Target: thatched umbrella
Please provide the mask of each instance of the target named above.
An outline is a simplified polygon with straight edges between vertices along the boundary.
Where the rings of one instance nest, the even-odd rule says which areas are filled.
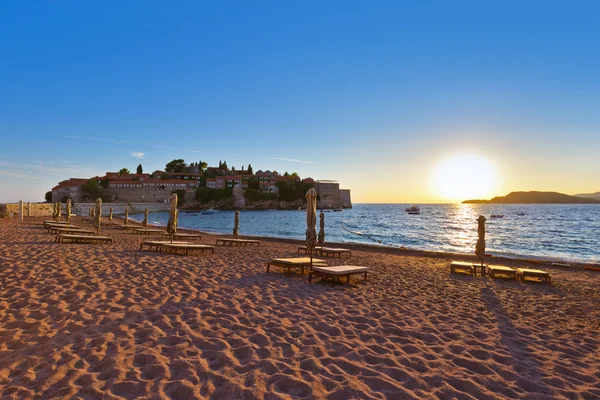
[[[236,238],[238,236],[239,230],[239,219],[240,211],[238,210],[236,210],[234,218],[234,223],[233,234]]]
[[[149,210],[146,208],[144,212],[144,218],[142,224],[142,225],[145,229],[148,225],[148,218]]]
[[[102,201],[99,197],[96,201],[95,205],[92,209],[94,210],[93,214],[93,220],[92,218],[93,224],[97,230],[97,235],[99,235],[99,231],[101,223],[102,217]]]
[[[325,235],[325,216],[323,212],[324,211],[321,211],[319,216],[320,220],[320,229],[318,234],[317,243],[321,246],[323,246]]]
[[[480,215],[477,220],[478,224],[478,239],[476,244],[475,253],[480,260],[482,267],[483,265],[483,258],[485,254],[485,250],[486,246],[485,241],[485,224],[486,218],[482,215]]]
[[[66,215],[65,213],[66,225],[67,229],[70,222],[71,213],[72,205],[71,199],[67,199],[66,206]]]
[[[124,225],[127,225],[128,223],[128,208],[126,208],[124,218]]]
[[[112,223],[113,217],[113,208],[110,208],[109,210],[109,214],[108,219],[109,223]]]
[[[307,204],[306,208],[307,214],[306,244],[307,250],[310,254],[310,265],[312,270],[312,265],[313,253],[315,246],[317,236],[316,231],[316,192],[314,188],[310,188],[306,194]]]
[[[61,211],[61,204],[60,202],[57,202],[54,204],[54,208],[53,217],[57,223],[60,219]]]
[[[170,197],[170,206],[169,219],[167,225],[167,233],[171,234],[171,244],[172,242],[177,229],[178,221],[178,208],[177,210],[178,197],[176,193],[172,193]],[[147,216],[147,209],[146,214]]]

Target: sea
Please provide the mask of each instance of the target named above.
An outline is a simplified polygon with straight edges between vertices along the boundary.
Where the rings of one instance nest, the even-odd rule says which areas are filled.
[[[325,242],[360,243],[420,250],[473,254],[477,238],[477,219],[480,214],[486,216],[486,253],[511,258],[529,258],[560,262],[600,263],[600,205],[521,205],[473,204],[420,204],[420,215],[406,214],[405,209],[414,204],[354,204],[352,208],[337,212],[329,210],[325,211]],[[306,212],[298,210],[243,210],[240,214],[240,235],[287,238],[304,240],[306,227]],[[179,212],[179,227],[221,234],[232,234],[235,211],[216,211],[212,214]],[[167,225],[168,212],[150,213],[149,222],[156,225]],[[133,220],[142,221],[143,215],[130,216]],[[502,215],[502,218],[492,218],[491,215]],[[317,216],[317,233],[319,229],[319,220]]]

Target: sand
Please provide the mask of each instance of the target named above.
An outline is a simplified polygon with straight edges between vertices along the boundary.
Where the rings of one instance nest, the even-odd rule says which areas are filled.
[[[373,267],[367,281],[356,275],[349,285],[309,284],[306,275],[266,272],[264,263],[272,257],[296,256],[297,242],[264,239],[260,247],[218,247],[214,255],[180,256],[138,250],[142,236],[116,229],[102,229],[101,234],[114,237],[114,244],[55,244],[52,236],[39,226],[44,218],[32,218],[22,222],[0,219],[0,396],[4,399],[63,398],[86,399],[398,399],[423,398],[456,399],[553,398],[586,399],[600,398],[600,272],[543,267],[553,274],[553,286],[449,274],[449,256],[422,256],[400,251],[377,251],[365,246],[354,246],[351,260],[327,258],[331,265],[353,264]],[[201,243],[214,244],[216,236],[206,235]],[[516,260],[512,266],[532,267]],[[86,226],[78,217],[72,222]]]

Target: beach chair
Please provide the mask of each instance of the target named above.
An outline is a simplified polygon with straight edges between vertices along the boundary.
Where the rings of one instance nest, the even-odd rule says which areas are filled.
[[[492,265],[487,266],[488,275],[492,278],[501,277],[505,277],[511,279],[517,280],[517,270],[509,267],[504,266]]]
[[[112,243],[113,239],[109,237],[103,236],[96,236],[78,235],[62,234],[56,235],[55,242],[58,243]]]
[[[194,240],[201,240],[203,235],[191,233],[185,233],[181,232],[183,233],[176,233],[172,235],[168,233],[162,233],[160,237],[169,238],[173,237],[173,239]]]
[[[336,266],[327,266],[313,265],[312,269],[309,272],[309,282],[312,282],[312,277],[315,276],[321,277],[324,280],[331,279],[332,284],[336,281],[341,284],[342,282],[340,278],[346,277],[346,283],[350,283],[350,276],[358,274],[364,274],[364,280],[367,280],[367,275],[370,268],[368,267],[348,265]]]
[[[216,245],[231,246],[255,246],[253,245],[260,246],[260,240],[243,239],[223,238],[221,238],[216,240]]]
[[[481,264],[455,261],[452,261],[450,265],[450,273],[461,272],[466,272],[474,276],[476,276],[478,268],[480,271],[481,276],[485,276],[486,272],[486,266]]]
[[[316,249],[317,254],[321,256],[330,256],[334,257],[339,256],[341,259],[342,255],[346,255],[351,258],[351,250],[342,248],[321,247]]]
[[[136,229],[133,231],[137,234],[150,235],[157,235],[166,233],[166,231],[158,229],[145,228],[139,228],[141,229]]]
[[[162,251],[166,249],[162,247],[162,246],[166,244],[182,244],[187,245],[192,243],[177,241],[172,242],[170,241],[145,240],[141,242],[140,246],[140,250],[158,251]]]
[[[166,250],[164,251],[170,252],[176,254],[182,254],[187,255],[194,252],[198,251],[203,253],[206,251],[211,251],[213,255],[215,251],[215,246],[207,245],[196,244],[170,243],[165,243],[160,246],[160,248]]]
[[[549,273],[541,270],[535,269],[517,268],[517,273],[522,282],[524,282],[527,280],[541,282],[543,282],[547,284],[551,284],[551,277]]]
[[[67,230],[67,228],[50,228],[49,231],[50,233],[67,234],[71,233],[75,235],[96,235],[96,231],[77,228],[73,228],[73,230],[70,226]]]
[[[292,268],[301,270],[301,274],[304,274],[305,268],[310,269],[311,265],[311,259],[308,257],[301,257],[297,258],[278,258],[272,259],[266,263],[266,272],[269,273],[271,267],[278,267],[286,269],[286,273],[289,273]],[[325,260],[317,259],[312,259],[312,263],[313,269],[315,265],[322,266],[327,266]]]

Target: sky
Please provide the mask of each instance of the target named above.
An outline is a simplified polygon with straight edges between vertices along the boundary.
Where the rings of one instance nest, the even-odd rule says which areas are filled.
[[[594,1],[302,1],[115,1],[7,0],[0,3],[0,202],[43,201],[45,193],[60,181],[73,177],[86,178],[125,168],[134,171],[139,163],[147,173],[162,168],[174,158],[216,166],[223,159],[231,167],[296,172],[302,177],[340,181],[340,187],[351,189],[353,203],[449,203],[471,198],[488,198],[521,190],[556,191],[569,194],[600,192],[600,44],[599,3]]]

